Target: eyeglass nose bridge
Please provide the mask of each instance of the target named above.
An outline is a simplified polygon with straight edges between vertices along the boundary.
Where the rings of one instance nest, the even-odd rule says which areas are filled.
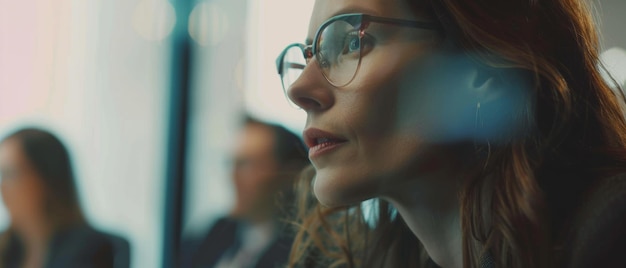
[[[302,50],[303,50],[303,55],[307,63],[312,59],[314,55],[313,50],[313,45],[308,45],[304,46]]]

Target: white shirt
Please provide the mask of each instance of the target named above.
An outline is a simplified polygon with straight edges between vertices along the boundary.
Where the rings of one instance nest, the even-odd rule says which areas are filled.
[[[268,222],[252,225],[242,225],[239,229],[237,235],[241,242],[240,248],[234,250],[238,252],[225,252],[217,263],[216,268],[245,268],[254,267],[259,259],[266,249],[273,241],[275,237],[275,230],[273,222]]]

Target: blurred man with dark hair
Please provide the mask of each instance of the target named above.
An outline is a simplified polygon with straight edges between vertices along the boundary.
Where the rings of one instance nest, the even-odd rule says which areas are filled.
[[[281,205],[293,202],[292,193],[293,183],[302,169],[309,163],[304,145],[298,136],[280,126],[262,122],[248,117],[240,133],[235,153],[232,177],[236,194],[234,206],[229,216],[218,220],[211,229],[191,258],[191,267],[274,267],[285,264],[290,250],[292,240],[283,221],[286,217],[285,210]]]

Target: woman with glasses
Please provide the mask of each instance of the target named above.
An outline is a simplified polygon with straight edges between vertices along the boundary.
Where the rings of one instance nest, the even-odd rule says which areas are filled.
[[[602,79],[598,53],[598,37],[588,9],[582,0],[482,0],[316,0],[305,44],[290,44],[277,58],[277,67],[288,99],[307,113],[307,124],[303,133],[312,163],[300,185],[298,232],[288,266],[298,267],[625,267],[626,182],[623,173],[626,168],[626,122],[623,115],[624,94],[612,92],[611,85]]]

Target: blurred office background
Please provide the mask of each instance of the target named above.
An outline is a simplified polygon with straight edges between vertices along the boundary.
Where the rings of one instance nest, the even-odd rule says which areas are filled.
[[[190,236],[203,234],[215,218],[226,213],[232,204],[229,156],[238,120],[244,111],[264,120],[281,123],[299,134],[304,124],[304,113],[286,103],[274,63],[275,58],[288,43],[304,41],[313,0],[171,0],[44,0],[20,1],[0,0],[0,136],[26,124],[44,126],[59,134],[70,148],[76,168],[81,199],[89,221],[97,227],[127,237],[131,243],[132,267],[168,267],[176,251],[170,240],[181,235]],[[626,37],[624,33],[626,2],[621,0],[595,0],[595,13],[602,31],[603,60],[623,87],[626,83]],[[0,230],[8,224],[5,210],[0,205]],[[184,155],[181,166],[172,165],[177,153]],[[175,131],[177,121],[185,131]]]

